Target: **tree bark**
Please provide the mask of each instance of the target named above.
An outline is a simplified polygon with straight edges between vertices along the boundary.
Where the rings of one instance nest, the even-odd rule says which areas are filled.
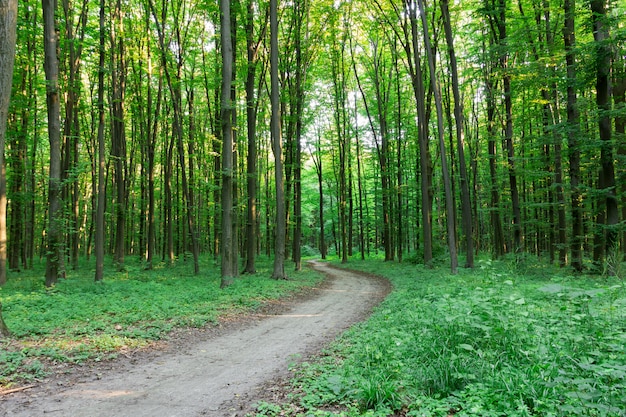
[[[254,0],[248,0],[247,9],[246,35],[247,53],[247,70],[245,86],[246,96],[247,130],[247,143],[248,147],[247,160],[247,176],[246,180],[247,196],[246,230],[245,231],[246,263],[244,271],[251,274],[256,272],[255,262],[257,247],[257,195],[258,181],[256,129],[258,106],[258,100],[255,94],[255,85],[260,41],[254,41]]]
[[[410,11],[409,15],[411,36],[412,54],[408,54],[408,59],[412,64],[413,69],[411,72],[413,89],[417,104],[418,122],[418,129],[420,180],[422,211],[423,258],[424,264],[428,267],[432,267],[433,254],[432,235],[432,213],[431,180],[432,165],[430,157],[430,152],[428,142],[428,121],[426,109],[426,94],[424,84],[421,60],[419,50],[417,20],[415,7],[410,6]]]
[[[237,248],[233,246],[233,231],[232,227],[233,217],[233,138],[231,90],[233,59],[233,47],[231,35],[231,0],[220,0],[220,7],[221,14],[220,25],[222,68],[221,101],[221,116],[223,145],[222,150],[222,191],[221,195],[222,211],[221,272],[221,287],[224,288],[232,284],[236,274],[233,268],[233,258],[236,254]]]
[[[602,247],[595,250],[596,255],[594,260],[599,263],[603,258],[613,255],[618,242],[617,235],[617,225],[619,221],[619,216],[615,184],[615,176],[612,137],[611,117],[609,113],[611,109],[611,82],[610,78],[611,66],[611,49],[607,42],[609,35],[609,31],[606,13],[605,0],[591,0],[590,5],[592,13],[593,31],[596,44],[596,102],[598,109],[598,124],[599,136],[601,141],[600,170],[598,182],[603,201],[598,202],[600,210],[599,218],[605,221],[600,221],[598,233],[602,234],[601,242]]]
[[[580,125],[576,87],[576,79],[575,20],[576,0],[564,0],[564,12],[565,18],[563,30],[564,43],[567,72],[567,137],[569,153],[570,200],[572,220],[572,234],[570,244],[571,259],[570,264],[575,271],[582,272],[583,266],[583,220],[582,193],[580,187],[581,178],[580,167],[580,148],[578,139],[580,134]]]
[[[121,32],[123,21],[121,0],[116,0],[112,7],[111,26],[111,93],[112,97],[111,154],[114,168],[115,200],[114,208],[115,212],[115,231],[114,259],[118,269],[123,271],[126,251],[126,218],[127,214],[126,187],[126,144],[124,112],[124,102],[126,75],[125,51],[123,38],[118,37],[118,31]]]
[[[436,72],[434,52],[431,46],[427,20],[423,0],[418,0],[418,3],[421,15],[425,46],[428,59],[432,87],[434,92],[438,124],[438,133],[444,186],[446,203],[447,223],[447,235],[448,247],[451,264],[451,274],[457,274],[458,263],[454,225],[454,220],[455,216],[450,177],[447,162],[447,153],[445,148],[444,133],[444,119],[441,95]]]
[[[95,275],[95,281],[102,281],[104,276],[105,234],[105,216],[106,194],[106,182],[105,173],[106,165],[104,132],[105,126],[104,95],[105,53],[105,0],[100,0],[99,23],[100,34],[99,39],[99,61],[98,84],[98,117],[97,158],[98,173],[96,221],[95,242],[96,268]]]
[[[286,231],[286,214],[284,184],[283,151],[282,146],[280,100],[280,90],[278,72],[278,7],[278,0],[270,0],[270,70],[271,86],[270,90],[271,108],[271,129],[272,147],[274,155],[275,166],[276,220],[275,243],[274,263],[273,268],[272,278],[277,279],[287,279],[284,269],[285,257]]]
[[[461,206],[462,226],[465,237],[465,255],[466,253],[465,267],[470,268],[474,268],[474,243],[472,211],[469,188],[469,180],[465,157],[464,120],[463,103],[460,94],[459,80],[456,55],[454,45],[454,40],[451,27],[451,21],[449,9],[449,0],[441,0],[440,5],[444,22],[444,30],[448,47],[452,85],[452,89],[454,97],[454,111],[456,134],[456,142],[459,164],[459,171],[461,194]]]
[[[7,278],[6,264],[7,258],[7,240],[6,217],[7,200],[6,191],[5,150],[7,119],[12,89],[13,71],[15,58],[17,15],[18,4],[17,0],[0,0],[0,286],[5,285]],[[8,330],[2,319],[2,312],[0,303],[0,336],[8,336]]]
[[[61,195],[61,155],[60,132],[60,105],[58,77],[59,73],[59,66],[57,54],[58,42],[58,35],[56,31],[55,13],[56,9],[56,0],[42,0],[44,27],[44,68],[46,76],[46,95],[48,118],[48,133],[50,149],[48,201],[48,232],[46,274],[45,285],[49,287],[53,286],[59,278],[64,277],[63,262],[63,241]]]

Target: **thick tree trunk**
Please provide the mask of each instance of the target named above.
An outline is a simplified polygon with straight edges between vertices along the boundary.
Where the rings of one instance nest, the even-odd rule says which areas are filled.
[[[17,0],[0,0],[0,286],[5,284],[7,279],[6,271],[7,247],[6,210],[7,206],[6,185],[5,154],[6,132],[9,104],[12,90],[13,69],[15,57],[17,14]],[[2,318],[2,312],[0,303],[0,337],[8,335],[8,330]]]
[[[59,278],[64,277],[63,260],[63,229],[61,195],[62,186],[61,181],[60,104],[58,78],[59,72],[57,52],[58,42],[55,19],[56,0],[42,0],[44,25],[44,51],[45,55],[44,66],[46,77],[46,94],[48,114],[48,131],[50,150],[49,183],[48,198],[48,232],[46,274],[45,283],[47,287],[53,286]]]
[[[247,176],[246,180],[247,196],[246,228],[245,232],[246,262],[244,271],[251,274],[256,272],[255,262],[257,247],[257,195],[258,181],[256,127],[257,119],[257,106],[258,101],[255,95],[255,85],[258,60],[258,51],[260,42],[254,42],[254,0],[248,0],[247,9],[246,35],[247,47],[247,70],[245,86],[246,96],[247,130],[247,143],[248,147],[247,160]]]
[[[614,158],[613,153],[611,117],[609,113],[611,109],[611,83],[610,79],[611,63],[611,51],[607,41],[609,37],[609,32],[606,11],[605,0],[592,0],[590,4],[592,13],[593,31],[596,44],[596,101],[598,108],[598,129],[601,142],[600,169],[598,184],[601,192],[603,201],[598,202],[600,213],[598,217],[606,219],[598,225],[598,233],[602,233],[601,243],[603,247],[597,249],[596,253],[600,255],[595,261],[600,262],[603,257],[613,256],[618,242],[617,235],[617,225],[619,221],[619,216],[615,184]]]
[[[222,150],[222,191],[221,195],[222,209],[221,269],[221,288],[227,287],[232,284],[236,273],[233,269],[233,259],[236,255],[237,248],[233,245],[233,231],[232,227],[233,217],[233,178],[235,174],[233,170],[233,136],[231,90],[233,61],[233,47],[231,33],[231,8],[230,0],[220,0],[220,7],[221,14],[220,25],[222,66],[221,101],[221,116],[223,145]]]

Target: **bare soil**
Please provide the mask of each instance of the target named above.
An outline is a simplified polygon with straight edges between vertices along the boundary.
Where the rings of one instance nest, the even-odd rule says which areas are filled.
[[[335,268],[321,262],[313,262],[308,265],[328,276],[323,285],[286,300],[270,303],[254,314],[224,320],[219,326],[210,326],[200,329],[181,329],[171,334],[168,341],[139,352],[126,352],[114,360],[77,366],[60,365],[52,376],[30,388],[0,396],[0,416],[136,417],[186,416],[242,417],[253,410],[254,404],[261,399],[283,398],[288,390],[289,366],[315,355],[327,344],[352,325],[365,319],[390,290],[388,281],[366,274]]]

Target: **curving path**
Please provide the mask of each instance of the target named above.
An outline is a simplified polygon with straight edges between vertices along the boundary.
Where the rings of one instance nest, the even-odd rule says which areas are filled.
[[[199,338],[180,349],[140,360],[135,364],[121,367],[98,374],[91,374],[83,381],[60,387],[51,382],[35,389],[0,397],[0,416],[93,417],[145,417],[204,416],[227,417],[244,416],[252,401],[263,396],[272,383],[287,376],[289,364],[314,353],[354,323],[364,319],[388,292],[389,286],[385,281],[355,272],[341,270],[319,262],[312,262],[309,266],[328,275],[328,281],[320,288],[316,288],[313,296],[295,303],[284,311],[255,320],[214,337]]]

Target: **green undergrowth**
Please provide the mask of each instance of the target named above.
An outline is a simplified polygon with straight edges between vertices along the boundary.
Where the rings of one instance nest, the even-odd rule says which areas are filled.
[[[256,416],[495,416],[626,416],[626,286],[619,278],[568,276],[565,271],[533,266],[530,262],[494,262],[482,259],[474,270],[459,270],[459,275],[452,275],[444,268],[429,269],[409,264],[385,263],[378,261],[350,262],[348,267],[389,277],[395,289],[376,310],[370,320],[352,328],[314,361],[296,365],[292,391],[287,404],[260,403]]]
[[[0,297],[3,307],[3,316],[12,334],[11,338],[0,340],[0,389],[45,376],[52,365],[106,360],[122,353],[143,348],[160,339],[166,338],[172,329],[215,325],[222,319],[256,310],[265,303],[292,294],[302,288],[313,286],[321,280],[320,275],[306,269],[300,272],[291,272],[289,280],[271,280],[271,260],[262,258],[257,261],[257,275],[243,275],[226,289],[220,289],[220,267],[212,262],[201,266],[201,275],[195,276],[189,263],[180,262],[172,266],[161,265],[148,272],[138,263],[127,262],[124,272],[109,272],[103,282],[93,282],[93,271],[86,265],[75,271],[68,271],[68,277],[49,289],[44,287],[42,269],[11,274],[6,285],[0,288]]]

